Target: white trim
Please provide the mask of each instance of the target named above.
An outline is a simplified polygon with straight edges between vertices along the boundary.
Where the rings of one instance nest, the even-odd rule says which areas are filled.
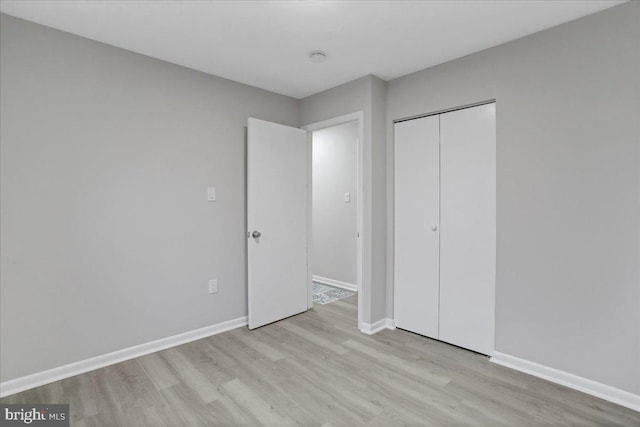
[[[395,320],[393,319],[387,318],[386,321],[386,328],[391,330],[395,330],[396,329]]]
[[[356,292],[359,290],[356,284],[353,284],[332,279],[327,278],[320,276],[313,275],[313,281],[316,282],[332,286],[351,291]]]
[[[357,281],[356,286],[358,290],[358,307],[357,312],[358,326],[361,330],[365,324],[363,320],[365,300],[371,293],[370,274],[364,274],[372,271],[370,252],[370,237],[365,235],[365,228],[368,232],[372,228],[369,220],[365,225],[365,208],[369,219],[371,215],[371,203],[369,199],[365,200],[365,168],[371,165],[365,165],[365,144],[370,149],[364,134],[364,112],[361,110],[322,121],[305,125],[300,128],[310,132],[354,121],[358,122],[357,159],[357,194],[356,198],[357,222]],[[312,297],[312,284],[309,283],[308,293],[310,300]],[[364,237],[368,238],[366,251],[368,256],[365,257]],[[366,173],[368,178],[366,183],[370,188],[370,174]]]
[[[388,318],[384,318],[380,320],[371,324],[366,323],[362,322],[359,329],[363,333],[368,335],[372,335],[381,331],[385,329],[395,329],[395,324],[393,320]]]
[[[43,385],[128,360],[204,338],[247,325],[247,316],[238,318],[164,338],[83,360],[36,373],[0,383],[0,397],[4,397]]]
[[[363,114],[362,110],[356,112],[350,113],[318,122],[317,122],[303,126],[300,128],[309,131],[313,131],[335,126],[354,121],[362,120]]]
[[[513,369],[583,392],[634,410],[640,412],[640,395],[635,394],[607,385],[585,378],[533,362],[496,351],[490,359],[491,362]]]
[[[313,214],[312,210],[313,204],[313,158],[312,154],[313,150],[312,141],[312,132],[307,131],[307,202],[306,206],[307,212],[307,290],[307,309],[311,309],[313,306],[313,278],[312,269],[313,251],[312,247],[313,231]]]

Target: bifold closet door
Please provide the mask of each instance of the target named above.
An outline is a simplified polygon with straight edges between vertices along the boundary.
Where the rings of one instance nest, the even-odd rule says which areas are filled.
[[[439,116],[433,116],[396,123],[394,127],[395,161],[395,215],[394,278],[394,311],[395,323],[397,327],[438,339],[439,266]]]
[[[441,215],[440,252],[440,318],[439,339],[466,348],[488,355],[492,354],[494,347],[496,240],[496,153],[495,104],[481,105],[440,115],[441,175],[440,211]]]

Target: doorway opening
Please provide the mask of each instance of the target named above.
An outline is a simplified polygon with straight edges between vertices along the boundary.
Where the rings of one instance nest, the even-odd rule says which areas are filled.
[[[310,274],[312,278],[309,291],[309,308],[314,304],[326,304],[338,300],[352,301],[357,297],[358,305],[358,327],[361,327],[362,303],[362,163],[362,114],[358,112],[302,127],[309,132],[309,138],[312,146],[310,163],[311,167],[310,236]]]

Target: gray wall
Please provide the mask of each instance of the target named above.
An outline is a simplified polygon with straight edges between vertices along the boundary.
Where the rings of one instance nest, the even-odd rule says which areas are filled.
[[[250,116],[295,126],[299,124],[299,101],[197,72],[3,15],[1,19],[1,233],[0,360],[2,381],[246,315],[245,231],[245,120]],[[219,278],[219,294],[207,295],[207,279]],[[218,202],[206,202],[206,186],[217,185]]]
[[[392,199],[387,199],[387,154],[386,127],[387,83],[374,76],[371,80],[371,112],[372,120],[371,131],[372,153],[372,241],[372,264],[371,268],[372,280],[372,298],[371,303],[372,323],[387,318],[386,304],[387,284],[386,280],[387,276],[387,205]]]
[[[392,120],[494,98],[497,102],[497,266],[496,350],[640,394],[640,119],[640,3],[630,2],[519,40],[389,82],[387,95],[388,155],[392,155]],[[387,309],[392,310],[392,287],[390,282]],[[392,181],[388,198],[392,199]]]
[[[312,168],[313,204],[313,230],[312,271],[313,275],[356,285],[357,281],[357,208],[357,140],[359,136],[359,128],[357,122],[351,122],[315,131],[313,131],[313,164]],[[345,192],[350,192],[350,203],[344,200]]]
[[[363,264],[372,267],[363,271],[363,288],[362,293],[363,303],[362,318],[365,323],[372,323],[386,317],[386,199],[386,162],[385,119],[386,83],[375,76],[369,75],[301,100],[300,104],[301,124],[306,125],[358,111],[363,111],[363,127],[364,131],[363,152],[363,190],[361,197],[364,208],[362,243],[363,247]]]
[[[363,320],[370,323],[392,315],[393,159],[392,120],[493,98],[497,99],[498,181],[497,350],[640,394],[640,112],[639,3],[631,2],[504,45],[389,82],[368,76],[299,101],[158,61],[10,17],[1,16],[1,198],[0,377],[2,381],[241,316],[246,315],[244,126],[248,115],[290,125],[308,124],[359,110],[364,111],[365,175],[368,182],[361,197],[372,213],[364,217],[364,260],[373,267],[363,277],[372,286],[364,301]],[[206,203],[204,191],[209,184],[218,186],[218,202]],[[205,283],[216,276],[220,281],[220,293],[208,297]]]

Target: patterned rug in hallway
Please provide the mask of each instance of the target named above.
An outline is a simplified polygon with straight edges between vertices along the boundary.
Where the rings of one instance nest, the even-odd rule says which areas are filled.
[[[315,303],[324,305],[341,299],[349,297],[356,293],[350,291],[314,282],[313,281],[313,302]]]

